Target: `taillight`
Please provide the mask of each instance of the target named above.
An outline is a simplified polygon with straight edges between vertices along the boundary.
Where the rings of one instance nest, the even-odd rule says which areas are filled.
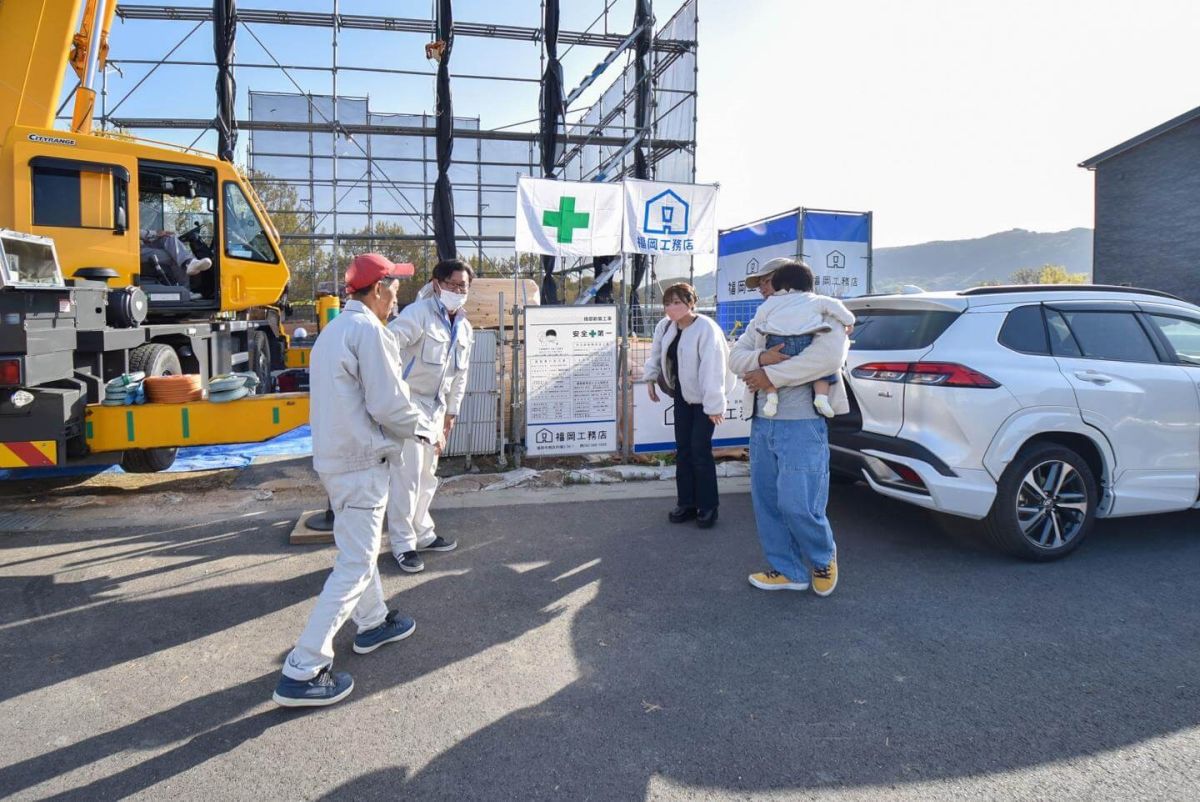
[[[910,363],[868,363],[853,369],[852,374],[858,378],[892,382],[904,381],[909,371]]]
[[[18,358],[5,358],[0,360],[0,385],[11,386],[16,386],[21,384],[21,360]]]
[[[911,366],[909,382],[916,384],[993,389],[1000,386],[998,382],[983,374],[959,364],[934,362],[918,362]]]
[[[957,363],[933,362],[899,363],[881,363],[866,363],[851,371],[856,378],[892,382],[902,382],[921,385],[992,389],[1000,387],[999,383],[984,374]]]

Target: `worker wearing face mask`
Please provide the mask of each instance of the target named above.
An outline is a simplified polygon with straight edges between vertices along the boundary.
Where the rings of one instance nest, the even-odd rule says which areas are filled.
[[[429,285],[387,325],[398,341],[402,374],[414,401],[425,412],[425,420],[417,432],[428,440],[410,439],[397,444],[401,459],[392,461],[388,510],[388,527],[391,549],[401,569],[412,574],[424,570],[421,551],[451,551],[457,547],[455,539],[437,535],[429,509],[437,487],[436,471],[438,458],[447,442],[465,394],[474,332],[463,310],[473,275],[472,267],[460,260],[443,260],[436,265]]]

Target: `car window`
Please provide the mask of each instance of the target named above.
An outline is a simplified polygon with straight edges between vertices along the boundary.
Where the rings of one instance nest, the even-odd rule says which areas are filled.
[[[1150,318],[1170,344],[1179,360],[1187,364],[1200,365],[1200,321],[1161,315],[1150,315]]]
[[[87,163],[72,164],[65,162],[57,166],[34,165],[31,169],[33,224],[37,226],[124,230],[127,222],[127,181],[113,174],[119,167]]]
[[[1040,305],[1029,305],[1016,308],[1008,313],[999,335],[999,342],[1010,349],[1024,353],[1044,355],[1050,355],[1049,343]]]
[[[958,316],[958,311],[894,310],[879,309],[855,311],[856,323],[851,338],[851,350],[909,350],[925,348],[932,344]]]
[[[1084,357],[1125,362],[1159,362],[1151,340],[1132,312],[1072,311],[1063,310],[1062,314]]]
[[[1052,354],[1056,356],[1073,357],[1081,357],[1082,353],[1066,321],[1059,312],[1052,310],[1046,310],[1045,317],[1050,345]]]
[[[277,260],[268,238],[255,213],[251,204],[239,186],[231,182],[225,182],[225,253],[231,257],[252,261],[273,263]]]

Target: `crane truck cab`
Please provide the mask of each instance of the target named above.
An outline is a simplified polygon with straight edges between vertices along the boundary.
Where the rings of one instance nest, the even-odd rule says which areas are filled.
[[[252,403],[218,414],[206,407],[111,414],[102,405],[106,383],[129,373],[198,375],[205,390],[211,377],[240,370],[257,373],[261,390],[270,389],[272,371],[285,368],[286,337],[277,303],[285,292],[289,276],[277,233],[250,184],[231,163],[194,150],[139,140],[119,132],[92,132],[92,81],[107,55],[107,33],[117,2],[111,0],[0,0],[0,175],[0,468],[119,461],[129,471],[163,470],[173,462],[176,446],[267,439],[296,418],[306,401],[296,399],[255,412]],[[81,77],[70,130],[53,127],[68,66]],[[178,259],[161,260],[143,240],[143,232],[173,232],[182,248],[172,248]],[[190,276],[178,261],[210,260],[211,266]]]
[[[116,273],[103,279],[110,288],[140,287],[147,298],[149,319],[208,317],[214,313],[243,311],[274,304],[283,292],[289,276],[276,236],[249,183],[229,163],[199,154],[156,146],[124,137],[72,134],[52,130],[12,127],[0,151],[0,186],[12,189],[0,194],[0,226],[54,239],[64,277],[76,278],[80,270],[107,269]],[[175,233],[196,258],[210,258],[213,267],[189,278],[153,256],[143,256],[143,231]]]

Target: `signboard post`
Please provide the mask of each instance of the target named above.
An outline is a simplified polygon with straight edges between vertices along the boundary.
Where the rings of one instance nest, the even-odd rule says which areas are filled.
[[[526,453],[530,456],[562,455],[611,452],[617,450],[617,311],[615,306],[530,306],[525,309],[525,367]]]

